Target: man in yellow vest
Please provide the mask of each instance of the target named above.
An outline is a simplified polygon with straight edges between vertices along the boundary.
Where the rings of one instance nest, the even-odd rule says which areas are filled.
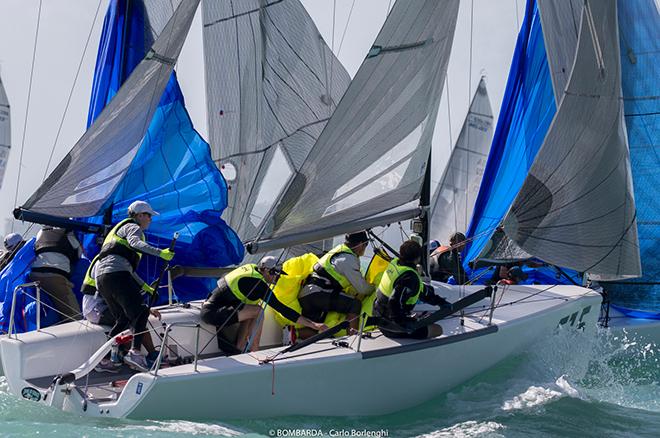
[[[135,201],[128,208],[129,218],[120,222],[113,228],[105,239],[100,253],[90,267],[86,280],[87,284],[92,268],[95,272],[94,280],[99,293],[106,303],[116,322],[109,334],[111,338],[130,326],[134,333],[132,348],[124,358],[125,362],[138,369],[148,369],[157,356],[151,336],[145,331],[149,315],[160,316],[156,310],[150,310],[144,301],[141,292],[153,294],[154,290],[135,273],[143,253],[156,256],[168,261],[173,258],[174,252],[168,249],[161,250],[146,243],[144,232],[151,224],[153,216],[157,214],[146,201]],[[113,372],[113,364],[104,359],[96,369]],[[149,355],[144,356],[140,350],[143,345]]]
[[[445,305],[449,304],[446,300],[434,294],[432,287],[424,284],[415,267],[421,262],[422,254],[422,247],[417,242],[410,240],[403,243],[400,248],[399,257],[392,260],[384,273],[377,289],[377,295],[374,305],[374,316],[394,323],[403,327],[408,323],[416,321],[411,315],[413,307],[420,300],[433,305]],[[417,329],[412,332],[396,331],[380,327],[381,332],[388,337],[422,339],[440,336],[442,332],[442,326],[433,324]]]
[[[357,330],[359,322],[357,318],[361,310],[361,302],[359,298],[363,298],[373,293],[374,287],[367,282],[361,273],[359,257],[364,255],[368,244],[368,234],[364,231],[346,234],[344,243],[335,247],[319,259],[298,296],[302,310],[302,314],[314,321],[320,322],[324,320],[327,312],[333,311],[346,314],[346,318],[350,323],[351,328]]]
[[[281,274],[287,275],[278,265],[275,257],[265,256],[256,264],[246,264],[235,269],[227,274],[217,282],[217,286],[211,293],[202,307],[200,316],[203,322],[216,326],[219,330],[240,322],[236,344],[236,349],[241,352],[245,350],[249,338],[253,335],[249,350],[258,351],[263,321],[260,317],[264,303],[280,313],[288,319],[317,331],[327,330],[326,325],[313,322],[280,302],[270,288]]]

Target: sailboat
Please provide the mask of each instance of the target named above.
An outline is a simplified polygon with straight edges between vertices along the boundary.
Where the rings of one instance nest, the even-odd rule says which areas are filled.
[[[476,90],[461,130],[439,183],[431,200],[430,221],[430,231],[433,238],[446,239],[454,232],[467,230],[480,186],[491,144],[493,132],[493,117],[485,81],[482,77]]]
[[[617,2],[617,22],[620,40],[620,84],[622,91],[617,98],[624,103],[620,109],[626,123],[619,122],[619,141],[629,144],[630,167],[609,168],[610,173],[625,173],[627,182],[618,188],[634,185],[635,209],[625,196],[619,196],[619,205],[597,215],[585,216],[580,220],[585,226],[580,250],[568,253],[569,241],[578,239],[573,232],[581,227],[577,224],[569,226],[570,220],[564,220],[563,226],[551,225],[556,234],[530,238],[532,242],[555,242],[557,251],[566,252],[562,258],[546,257],[543,261],[552,261],[552,267],[529,269],[530,281],[564,284],[580,284],[588,279],[597,280],[617,306],[605,307],[601,319],[605,325],[617,329],[625,328],[638,339],[660,344],[660,322],[653,317],[657,311],[653,290],[657,281],[657,241],[654,222],[657,209],[653,205],[655,185],[649,182],[657,178],[657,155],[653,151],[657,136],[657,87],[644,78],[657,62],[657,51],[648,47],[657,40],[646,36],[657,32],[658,10],[654,1]],[[568,78],[568,66],[572,61],[577,33],[571,23],[579,23],[574,3],[568,2],[550,7],[549,2],[539,2],[544,25],[563,16],[568,17],[560,38],[545,38],[548,49],[561,55],[547,58],[548,68],[542,66],[544,60],[536,60],[530,64],[540,66],[528,72],[536,87],[514,93],[504,107],[509,109],[508,123],[498,128],[495,142],[484,177],[469,235],[474,238],[465,258],[474,265],[486,259],[490,263],[515,263],[532,258],[530,252],[515,244],[499,230],[491,239],[492,229],[504,221],[506,210],[515,208],[513,195],[519,190],[558,109]],[[614,251],[625,251],[628,246],[636,246],[638,240],[631,235],[634,218],[639,225],[642,278],[639,268],[621,263],[619,274],[610,279],[589,271],[591,267],[574,263],[587,248],[601,248],[604,262]],[[596,223],[602,220],[618,220],[629,225],[629,230],[623,229],[617,234],[598,234]],[[603,175],[592,184],[593,190],[575,201],[584,204],[610,182]],[[595,155],[585,165],[593,169],[600,156]],[[523,111],[531,107],[537,108],[528,115]],[[537,220],[546,215],[542,211],[537,214]],[[629,263],[638,263],[637,258],[630,258]],[[526,105],[518,105],[522,99],[528,101]],[[618,192],[610,191],[606,194],[611,197]],[[519,83],[524,84],[527,78],[523,77]],[[511,220],[509,231],[515,226]]]
[[[2,78],[0,76],[0,186],[1,188],[8,161],[11,144],[10,108],[9,102],[2,82]]]
[[[164,308],[162,324],[152,320],[151,335],[164,351],[184,363],[162,369],[159,362],[151,371],[110,377],[96,374],[92,369],[111,348],[112,340],[106,342],[103,328],[71,323],[0,339],[0,349],[10,391],[18,396],[84,416],[105,417],[207,419],[294,415],[379,415],[415,406],[479,373],[561,328],[594,329],[601,296],[578,286],[510,286],[495,292],[476,286],[452,287],[435,283],[438,293],[456,304],[447,313],[432,313],[422,324],[435,321],[443,326],[444,336],[430,340],[390,339],[378,333],[353,335],[338,339],[329,338],[336,328],[295,346],[275,345],[253,353],[225,357],[216,346],[214,329],[199,322],[199,301],[186,306]],[[428,211],[431,194],[429,170],[431,139],[458,12],[458,0],[397,1],[359,70],[311,148],[257,226],[249,248],[252,252],[274,250],[330,237],[337,234],[414,217]],[[615,12],[614,1],[588,3],[582,10],[578,59],[586,58],[571,78],[599,80],[601,72],[594,61],[592,40],[599,39],[606,62],[618,46],[609,33]],[[293,1],[273,1],[244,11],[222,10],[226,14],[205,19],[207,27],[233,20],[268,19],[298,4]],[[182,2],[143,63],[168,57],[158,43],[171,32],[172,42],[184,38],[169,25],[194,13],[195,1]],[[519,49],[524,45],[536,16],[532,1],[519,42]],[[126,84],[92,127],[92,131],[125,88]],[[145,74],[138,67],[127,82],[130,86],[135,75]],[[406,379],[391,379],[406,369]],[[37,360],[37,356],[58,358],[52,361]],[[463,316],[452,316],[456,309],[463,309]],[[352,403],[346,404],[346,394],[351,394]]]

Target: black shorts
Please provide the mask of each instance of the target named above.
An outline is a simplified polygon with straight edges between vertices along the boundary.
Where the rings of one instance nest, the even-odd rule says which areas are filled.
[[[349,295],[343,293],[315,292],[298,299],[302,309],[301,314],[315,322],[323,322],[328,312],[333,311],[344,314],[353,314],[360,315],[362,303],[357,299]]]
[[[223,306],[219,307],[207,302],[202,305],[200,314],[201,320],[205,323],[219,327],[226,327],[238,323],[238,313],[244,306],[243,302],[237,306]]]

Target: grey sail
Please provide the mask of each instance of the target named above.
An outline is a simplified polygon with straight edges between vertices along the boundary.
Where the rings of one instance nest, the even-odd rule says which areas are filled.
[[[194,16],[199,0],[186,0],[181,3],[141,63],[137,66],[113,99],[58,166],[23,206],[24,209],[57,216],[78,217],[95,215],[119,182],[130,165],[141,144],[164,89],[169,79]]]
[[[8,99],[1,78],[0,79],[0,188],[1,188],[8,162],[11,143],[10,107]]]
[[[538,0],[538,6],[541,20],[545,46],[555,98],[556,105],[559,105],[571,72],[574,61],[580,26],[580,19],[584,0]]]
[[[458,0],[397,1],[368,54],[323,132],[301,168],[295,175],[275,209],[268,216],[268,221],[261,231],[258,242],[252,242],[250,251],[262,251],[332,236],[356,227],[377,225],[396,221],[402,217],[386,212],[419,199],[426,167],[430,155],[431,141],[457,17]],[[415,214],[411,209],[404,214]]]
[[[254,238],[272,206],[282,192],[291,176],[300,169],[350,82],[350,77],[325,42],[299,0],[246,0],[242,1],[208,1],[203,3],[204,43],[209,132],[212,155],[229,184],[228,203],[225,218],[243,240]]]
[[[504,232],[525,251],[553,264],[604,278],[622,278],[640,275],[640,263],[634,202],[625,125],[623,120],[618,31],[615,0],[586,1],[582,13],[574,66],[556,115],[526,180],[504,221]]]
[[[442,177],[431,202],[430,231],[432,237],[448,244],[448,238],[452,233],[457,231],[465,233],[470,221],[478,193],[489,152],[493,134],[493,117],[485,81],[482,77],[470,106],[464,123]]]

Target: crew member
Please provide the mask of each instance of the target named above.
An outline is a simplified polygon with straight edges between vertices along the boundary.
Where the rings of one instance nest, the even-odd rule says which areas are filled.
[[[50,298],[60,320],[67,322],[71,320],[81,319],[80,306],[73,290],[73,283],[69,280],[72,272],[72,267],[76,264],[83,252],[81,246],[74,233],[63,228],[44,226],[37,234],[34,246],[36,257],[31,266],[31,272],[28,278],[32,281],[38,281],[41,289]]]
[[[317,323],[301,315],[280,302],[272,292],[270,285],[275,283],[281,274],[286,275],[278,265],[276,259],[271,256],[266,256],[257,264],[246,264],[230,272],[217,282],[217,286],[203,304],[200,315],[203,322],[216,326],[218,330],[240,322],[236,344],[237,351],[244,351],[251,334],[255,333],[250,346],[251,351],[258,351],[263,322],[263,318],[259,317],[263,310],[262,304],[267,304],[288,319],[317,331],[327,330],[324,324]]]
[[[141,295],[142,291],[152,295],[155,291],[135,273],[142,254],[157,256],[167,261],[174,257],[174,252],[169,249],[160,249],[152,246],[145,242],[144,231],[151,225],[153,215],[158,215],[146,201],[134,201],[128,208],[128,218],[120,222],[113,228],[105,239],[96,261],[89,267],[95,269],[95,280],[98,291],[108,306],[116,321],[109,334],[110,338],[124,330],[127,326],[133,330],[134,334],[132,347],[124,358],[125,362],[140,370],[149,369],[158,354],[149,335],[145,336],[147,322],[150,313],[159,318],[159,313],[146,305]],[[148,353],[146,357],[140,352],[143,345]]]
[[[452,275],[457,284],[465,284],[469,280],[462,266],[462,261],[460,253],[466,244],[466,238],[464,234],[457,232],[451,235],[449,241],[451,246],[439,246],[431,255],[429,261],[430,274],[433,280],[444,282],[448,280]]]
[[[418,300],[434,305],[443,306],[450,305],[447,301],[441,297],[435,295],[432,287],[424,284],[416,269],[422,258],[422,248],[416,241],[408,240],[402,244],[399,251],[400,257],[392,260],[384,273],[377,289],[377,297],[374,304],[374,316],[385,321],[390,321],[404,329],[407,325],[416,321],[411,312]],[[394,338],[406,338],[423,339],[440,336],[442,332],[442,327],[434,324],[409,332],[404,330],[395,330],[390,326],[381,322],[378,327],[384,335]]]
[[[5,236],[3,241],[4,247],[4,251],[0,257],[0,271],[9,264],[19,250],[24,246],[25,242],[20,234],[16,233],[10,233]]]
[[[303,315],[314,321],[322,322],[329,311],[333,311],[345,314],[351,328],[357,330],[359,322],[357,317],[360,313],[362,304],[360,300],[374,292],[374,286],[368,283],[361,273],[359,257],[364,255],[368,244],[368,234],[364,231],[346,234],[344,243],[335,247],[319,259],[298,296]]]

